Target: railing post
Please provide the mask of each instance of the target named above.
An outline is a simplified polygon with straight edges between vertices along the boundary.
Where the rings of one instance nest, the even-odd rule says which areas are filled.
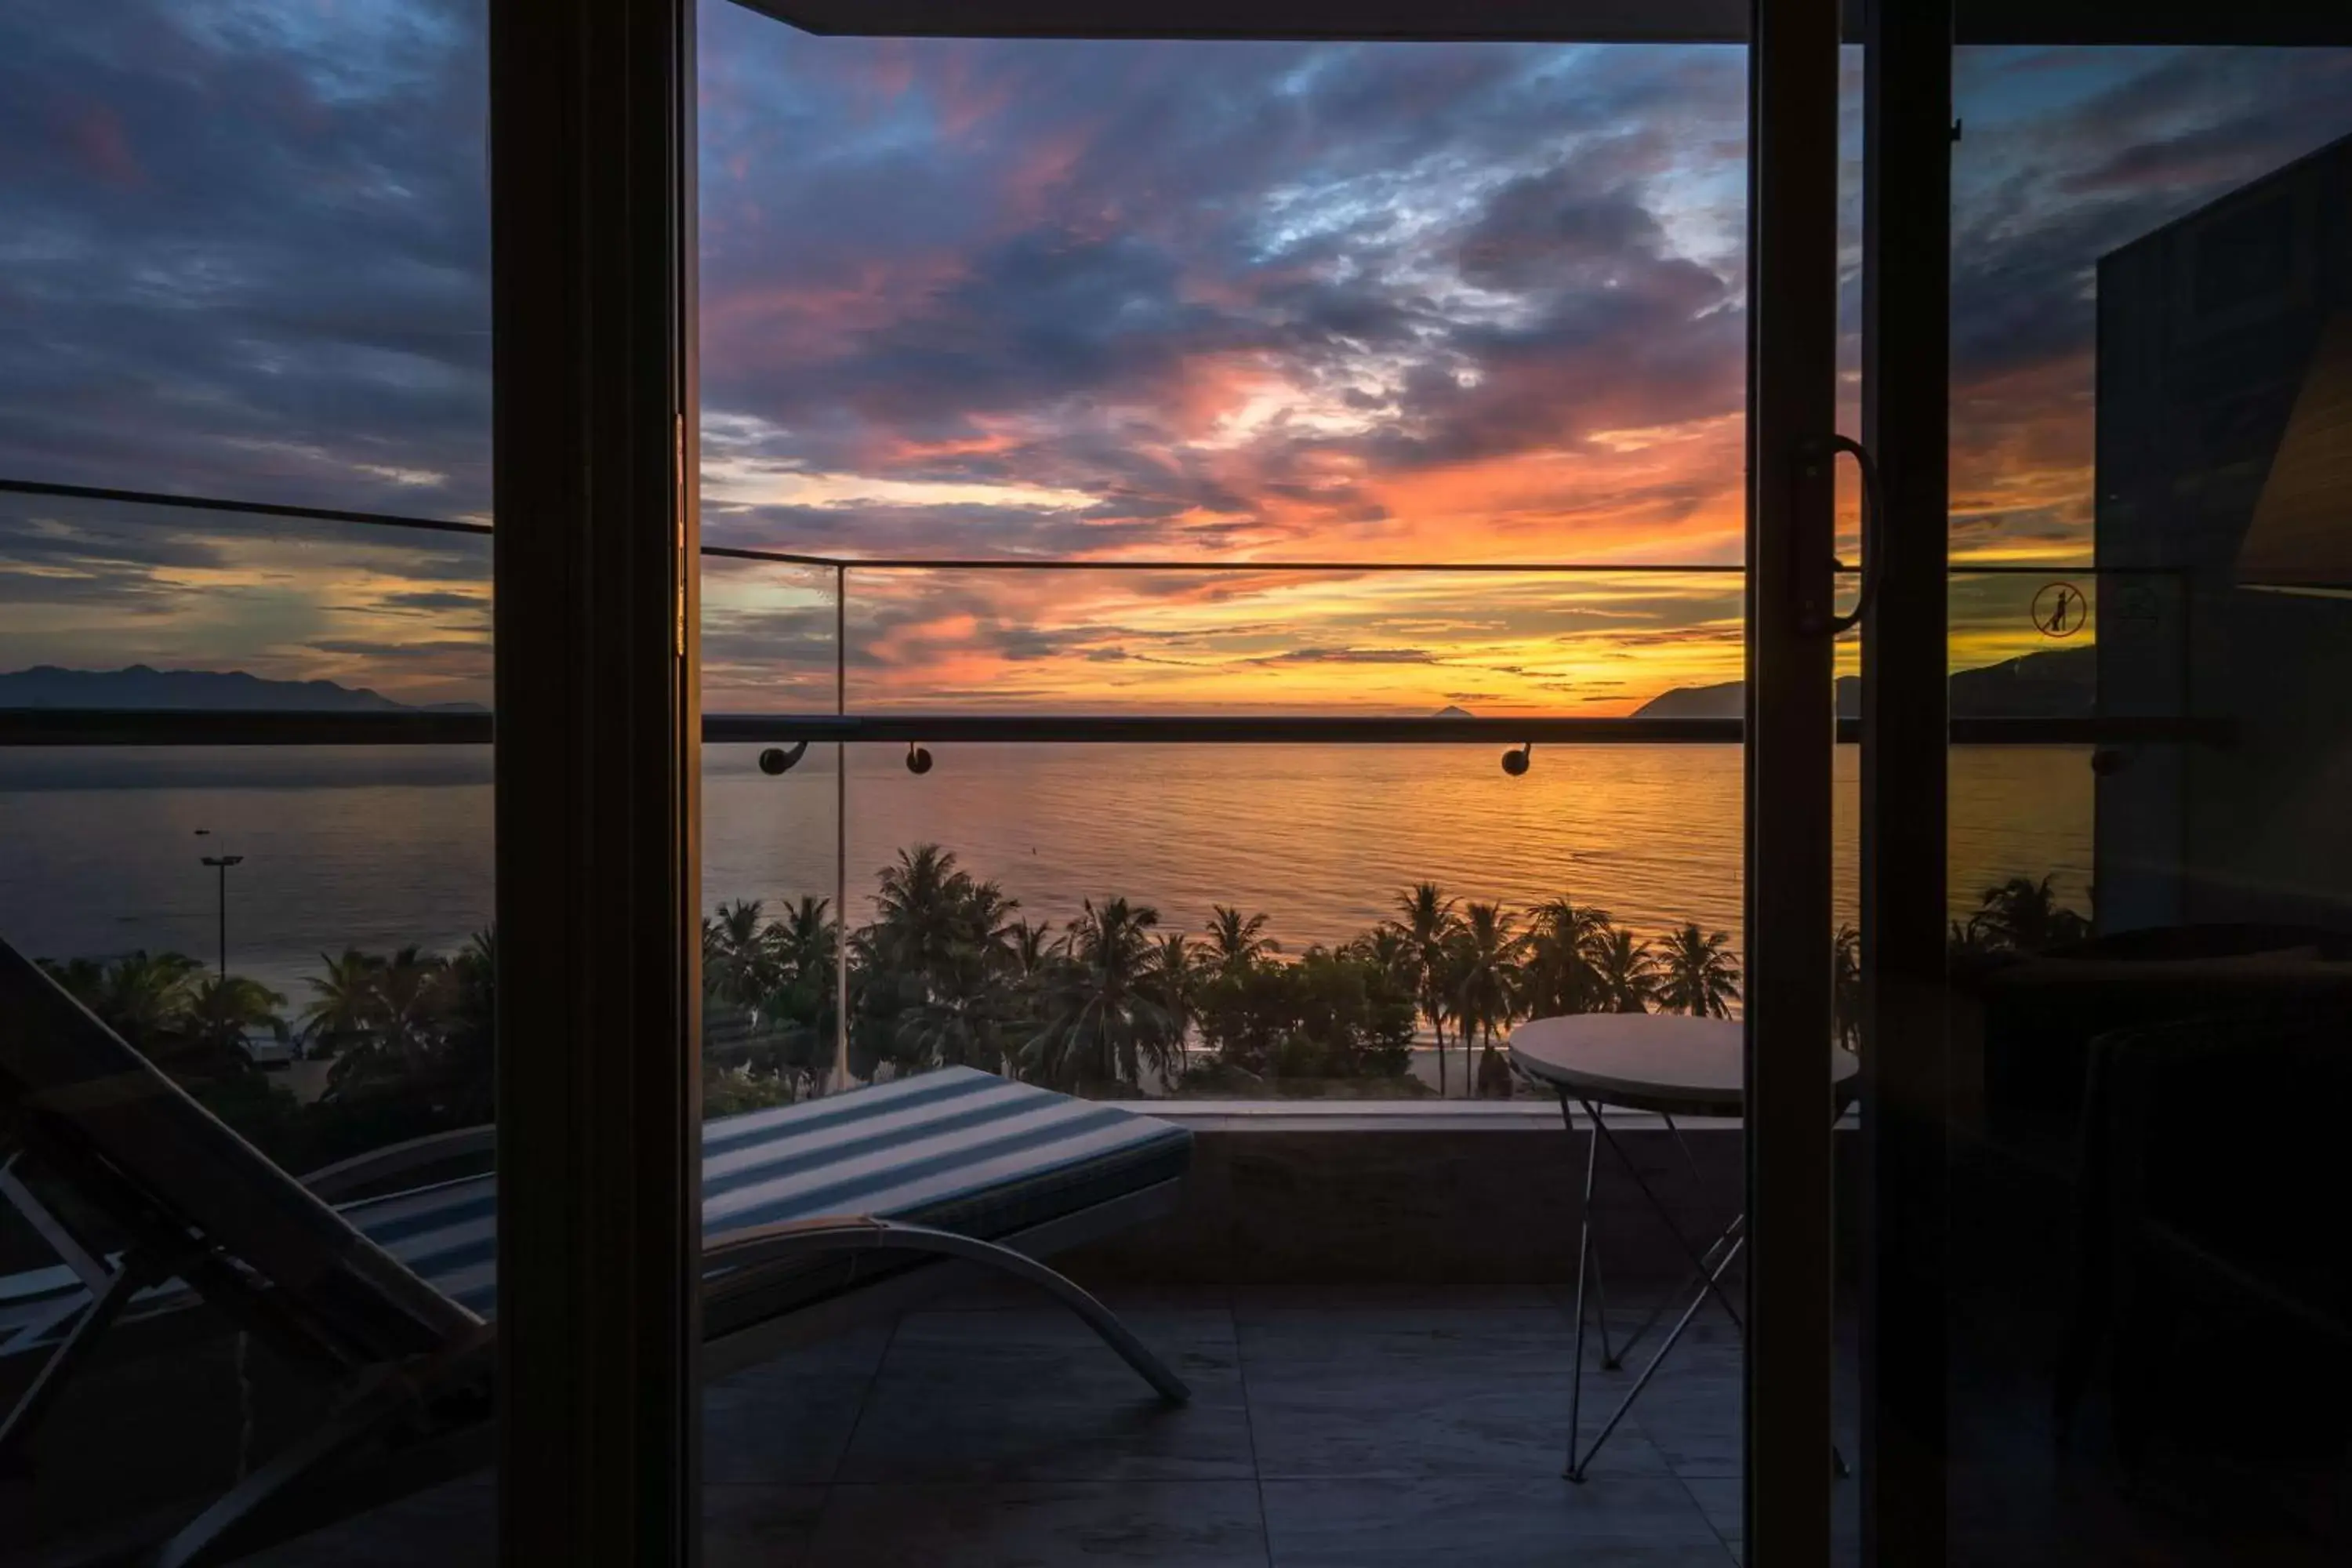
[[[835,868],[836,967],[835,1048],[830,1089],[838,1093],[849,1088],[848,908],[846,851],[847,823],[846,742],[836,741],[836,864]],[[845,717],[845,612],[847,564],[835,565],[836,607],[836,717]]]

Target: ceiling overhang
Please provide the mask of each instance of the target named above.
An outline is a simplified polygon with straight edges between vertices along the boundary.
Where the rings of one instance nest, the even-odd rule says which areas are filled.
[[[1748,37],[1749,0],[738,0],[750,7],[812,33],[845,36],[1338,40],[1739,43]],[[1957,32],[1960,44],[2085,45],[2352,45],[2352,6],[2338,0],[1958,0]],[[1849,35],[1858,39],[1868,0],[1846,0]]]

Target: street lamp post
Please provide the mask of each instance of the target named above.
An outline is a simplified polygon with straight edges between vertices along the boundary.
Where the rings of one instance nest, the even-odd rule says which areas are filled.
[[[215,869],[217,874],[217,933],[219,974],[224,981],[226,977],[226,879],[227,868],[242,863],[242,855],[200,856],[201,865]],[[197,836],[209,836],[209,829],[196,829]]]

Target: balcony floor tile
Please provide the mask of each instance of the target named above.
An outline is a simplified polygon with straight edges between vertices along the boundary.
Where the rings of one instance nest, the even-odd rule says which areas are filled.
[[[1171,1363],[1193,1390],[1190,1405],[1171,1409],[1085,1325],[1057,1308],[917,1313],[903,1320],[866,1403],[837,1479],[845,1483],[1249,1480],[1255,1473],[1232,1316],[1223,1309],[1143,1310],[1124,1315],[1129,1327]]]
[[[1280,1568],[1406,1568],[1440,1562],[1453,1568],[1527,1568],[1564,1564],[1727,1568],[1727,1550],[1675,1479],[1620,1477],[1579,1486],[1552,1478],[1440,1477],[1411,1480],[1267,1481],[1262,1489],[1272,1560]]]
[[[833,1489],[807,1555],[797,1568],[903,1568],[916,1563],[945,1568],[1096,1568],[1099,1565],[1131,1565],[1135,1568],[1249,1568],[1267,1562],[1256,1487],[1252,1481],[1127,1481],[919,1485],[843,1485]]]

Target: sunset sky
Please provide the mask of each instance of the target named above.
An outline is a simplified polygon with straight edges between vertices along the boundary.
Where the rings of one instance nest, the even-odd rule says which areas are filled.
[[[708,0],[701,69],[705,532],[709,542],[838,555],[1721,564],[1740,558],[1746,68],[1738,49],[824,41]],[[489,367],[480,0],[18,1],[0,23],[0,475],[488,521]],[[1739,578],[1640,570],[1604,576],[853,572],[849,607],[852,702],[911,706],[1622,712],[1664,688],[1738,674]],[[2100,254],[2352,128],[2352,52],[1967,52],[1955,213],[1955,549],[1977,559],[2088,561],[2094,266]],[[0,665],[155,663],[330,678],[416,700],[487,696],[487,550],[475,542],[54,502],[0,497]],[[713,709],[797,709],[831,701],[834,603],[824,574],[714,562],[706,577],[707,700]],[[2025,578],[1962,588],[1961,664],[2036,644]]]

